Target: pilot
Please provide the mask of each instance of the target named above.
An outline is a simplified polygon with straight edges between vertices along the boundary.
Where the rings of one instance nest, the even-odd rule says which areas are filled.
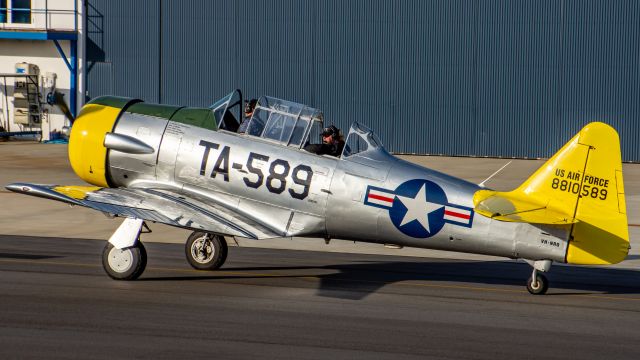
[[[250,120],[252,116],[257,103],[257,99],[252,99],[248,100],[245,100],[244,114],[244,118],[238,129],[238,133],[245,133],[247,130]]]
[[[344,141],[340,134],[340,130],[336,126],[332,125],[323,129],[322,136],[323,144],[309,144],[304,147],[305,150],[319,155],[325,155],[325,154],[338,157],[340,156],[344,147]]]

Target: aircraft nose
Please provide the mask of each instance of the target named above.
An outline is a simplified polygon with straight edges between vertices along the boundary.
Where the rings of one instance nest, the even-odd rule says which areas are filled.
[[[96,186],[109,187],[106,172],[107,150],[104,146],[104,140],[107,133],[112,131],[121,113],[127,106],[141,100],[119,97],[106,96],[95,98],[84,106],[71,129],[68,150],[69,160],[76,175],[85,181]]]

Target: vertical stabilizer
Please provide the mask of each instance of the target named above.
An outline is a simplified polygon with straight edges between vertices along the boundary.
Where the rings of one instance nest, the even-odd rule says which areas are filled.
[[[569,242],[566,258],[567,263],[582,264],[609,264],[621,262],[628,254],[629,240],[619,138],[617,132],[610,126],[603,123],[595,122],[587,125],[518,188],[510,192],[498,192],[486,190],[479,191],[473,196],[477,212],[497,220],[563,225],[571,226]]]

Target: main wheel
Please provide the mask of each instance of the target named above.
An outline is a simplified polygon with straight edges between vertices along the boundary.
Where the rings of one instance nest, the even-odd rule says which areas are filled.
[[[537,274],[535,284],[534,281],[533,276],[528,279],[527,286],[527,290],[532,294],[537,295],[541,295],[546,293],[548,289],[548,281],[545,276],[541,274]]]
[[[139,240],[134,246],[122,249],[115,248],[111,243],[107,243],[102,253],[102,258],[103,268],[110,277],[116,280],[135,280],[144,272],[147,262],[147,254],[144,246]]]
[[[200,270],[214,270],[220,268],[224,263],[226,259],[228,251],[227,244],[223,236],[210,234],[203,232],[193,232],[189,237],[185,245],[185,252],[188,261],[193,268]]]

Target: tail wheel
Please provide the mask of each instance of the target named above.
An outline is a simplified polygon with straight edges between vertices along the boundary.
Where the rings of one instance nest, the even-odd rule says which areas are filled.
[[[214,270],[220,268],[224,263],[226,259],[228,251],[227,244],[223,236],[210,234],[203,232],[193,232],[189,237],[185,245],[185,252],[188,261],[193,268],[200,270]]]
[[[527,284],[527,290],[532,294],[537,295],[541,295],[546,293],[548,289],[548,280],[544,275],[540,274],[536,274],[536,275],[529,278]]]
[[[142,242],[138,241],[135,245],[131,247],[120,249],[114,247],[111,243],[107,243],[102,253],[102,260],[103,268],[110,277],[116,280],[135,280],[144,272],[147,262],[147,255],[146,250]]]

